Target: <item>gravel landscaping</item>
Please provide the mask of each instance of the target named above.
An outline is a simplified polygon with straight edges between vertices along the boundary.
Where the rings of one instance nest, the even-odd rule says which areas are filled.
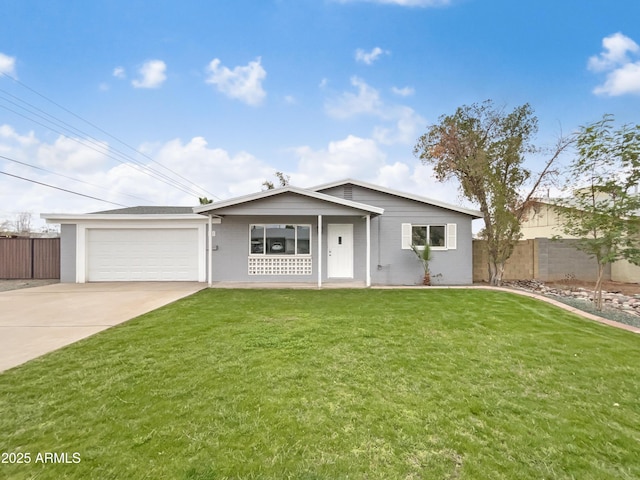
[[[629,295],[603,291],[604,307],[603,311],[597,311],[593,303],[593,290],[580,287],[576,288],[568,287],[550,286],[535,280],[523,280],[519,281],[506,282],[504,286],[529,291],[548,297],[584,311],[604,318],[631,326],[640,327],[640,294]]]

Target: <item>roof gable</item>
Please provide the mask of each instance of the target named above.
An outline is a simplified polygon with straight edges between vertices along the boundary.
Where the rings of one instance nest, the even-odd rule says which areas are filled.
[[[196,207],[192,210],[196,213],[204,214],[211,213],[220,213],[223,209],[233,212],[232,207],[235,207],[278,197],[283,197],[292,194],[338,207],[345,207],[351,211],[355,210],[359,213],[379,215],[385,212],[383,208],[343,199],[333,196],[311,190],[290,186],[280,188],[267,190],[256,193]]]
[[[347,179],[312,187],[310,190],[318,192],[345,185],[352,185],[384,193],[430,205],[436,206],[442,208],[471,216],[475,218],[482,218],[482,213],[477,210],[469,209],[444,202],[388,188],[361,181],[351,179]]]

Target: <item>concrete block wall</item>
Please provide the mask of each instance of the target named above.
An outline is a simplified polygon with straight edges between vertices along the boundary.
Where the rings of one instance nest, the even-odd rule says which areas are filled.
[[[567,239],[563,240],[552,240],[545,238],[539,238],[535,240],[538,246],[539,252],[539,274],[538,279],[545,281],[572,279],[590,281],[595,281],[597,276],[597,263],[595,259],[590,257],[585,253],[576,248],[576,240]],[[605,266],[604,280],[611,280],[611,265]]]
[[[528,280],[535,279],[543,281],[551,281],[571,279],[590,281],[595,281],[597,273],[597,264],[595,260],[575,247],[576,240],[552,240],[545,238],[538,238],[519,241],[515,247],[512,255],[506,263],[505,267],[504,280]],[[473,240],[473,282],[488,281],[488,274],[486,242],[482,240]],[[611,280],[611,267],[607,265],[605,269],[604,280]]]
[[[531,279],[535,278],[535,240],[525,240],[517,243],[511,256],[505,265],[504,280],[518,280]],[[481,240],[473,240],[473,282],[489,281],[488,268],[488,256],[486,246],[486,242]]]

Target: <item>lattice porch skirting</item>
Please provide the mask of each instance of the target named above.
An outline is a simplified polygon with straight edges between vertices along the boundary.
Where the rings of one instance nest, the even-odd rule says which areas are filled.
[[[267,256],[263,257],[248,257],[248,275],[312,275],[312,257],[282,257]]]

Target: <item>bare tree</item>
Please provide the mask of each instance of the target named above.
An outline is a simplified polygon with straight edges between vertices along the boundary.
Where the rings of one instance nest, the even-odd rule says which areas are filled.
[[[12,222],[8,220],[4,220],[0,222],[0,233],[7,234],[13,231],[13,222]]]
[[[31,220],[32,222],[32,214],[29,212],[22,212],[17,215],[15,222],[15,229],[16,233],[22,234],[26,234],[31,233],[32,229]]]

